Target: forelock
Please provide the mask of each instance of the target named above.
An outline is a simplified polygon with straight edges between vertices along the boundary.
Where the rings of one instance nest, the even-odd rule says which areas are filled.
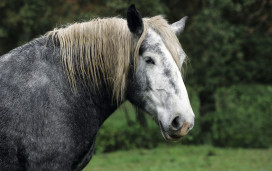
[[[168,49],[172,56],[179,69],[181,69],[181,65],[179,57],[179,53],[178,49],[181,48],[179,41],[171,27],[165,19],[161,16],[155,16],[155,17],[144,19],[144,22],[156,32],[161,38],[167,49]]]

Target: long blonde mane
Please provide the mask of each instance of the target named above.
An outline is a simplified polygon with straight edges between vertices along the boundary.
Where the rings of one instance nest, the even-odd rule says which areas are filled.
[[[123,100],[125,93],[129,66],[131,62],[137,62],[138,55],[140,46],[146,35],[148,28],[152,27],[161,37],[166,46],[171,53],[178,66],[179,64],[178,60],[179,60],[177,48],[180,44],[176,36],[167,21],[160,16],[149,18],[144,18],[144,31],[137,43],[134,40],[133,34],[129,31],[126,20],[119,18],[95,19],[88,22],[79,23],[75,23],[69,26],[51,31],[47,33],[47,38],[51,37],[59,42],[60,46],[61,59],[63,64],[64,70],[73,89],[76,89],[77,83],[76,76],[77,74],[86,85],[90,80],[98,86],[100,79],[105,82],[108,89],[112,94],[112,97],[116,99],[117,102]]]

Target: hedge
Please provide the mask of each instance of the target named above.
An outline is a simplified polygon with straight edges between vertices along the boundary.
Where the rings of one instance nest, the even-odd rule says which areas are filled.
[[[215,95],[216,103],[216,111],[209,117],[211,118],[213,141],[214,145],[222,146],[235,147],[268,147],[272,145],[272,86],[258,85],[235,85],[228,88],[222,88],[218,89]]]

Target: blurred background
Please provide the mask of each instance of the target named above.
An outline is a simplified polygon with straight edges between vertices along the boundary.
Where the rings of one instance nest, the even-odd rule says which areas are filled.
[[[128,102],[122,105],[103,125],[98,134],[96,151],[93,159],[85,170],[201,170],[272,170],[272,34],[272,0],[209,0],[203,1],[191,0],[75,0],[0,0],[0,55],[6,54],[10,50],[46,33],[56,27],[69,23],[87,21],[96,17],[102,17],[119,16],[125,18],[127,7],[134,3],[144,17],[150,17],[156,15],[163,15],[171,23],[180,19],[184,16],[189,16],[185,30],[179,38],[183,48],[188,56],[187,64],[184,65],[184,79],[192,106],[196,116],[195,128],[180,142],[174,143],[163,140],[158,127],[144,112],[135,108]]]

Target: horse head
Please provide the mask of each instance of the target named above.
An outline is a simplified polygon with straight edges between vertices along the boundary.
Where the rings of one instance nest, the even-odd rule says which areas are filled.
[[[161,17],[146,18],[142,18],[134,5],[129,7],[127,14],[127,21],[130,32],[132,33],[135,40],[139,45],[138,49],[135,44],[135,51],[137,51],[134,55],[138,55],[137,59],[135,56],[133,66],[130,70],[130,74],[128,79],[127,94],[127,99],[150,114],[160,127],[163,137],[168,140],[178,140],[185,135],[194,127],[194,114],[190,104],[186,88],[183,81],[180,68],[186,56],[178,41],[176,35],[181,33],[183,31],[187,16],[178,21],[170,25]]]

